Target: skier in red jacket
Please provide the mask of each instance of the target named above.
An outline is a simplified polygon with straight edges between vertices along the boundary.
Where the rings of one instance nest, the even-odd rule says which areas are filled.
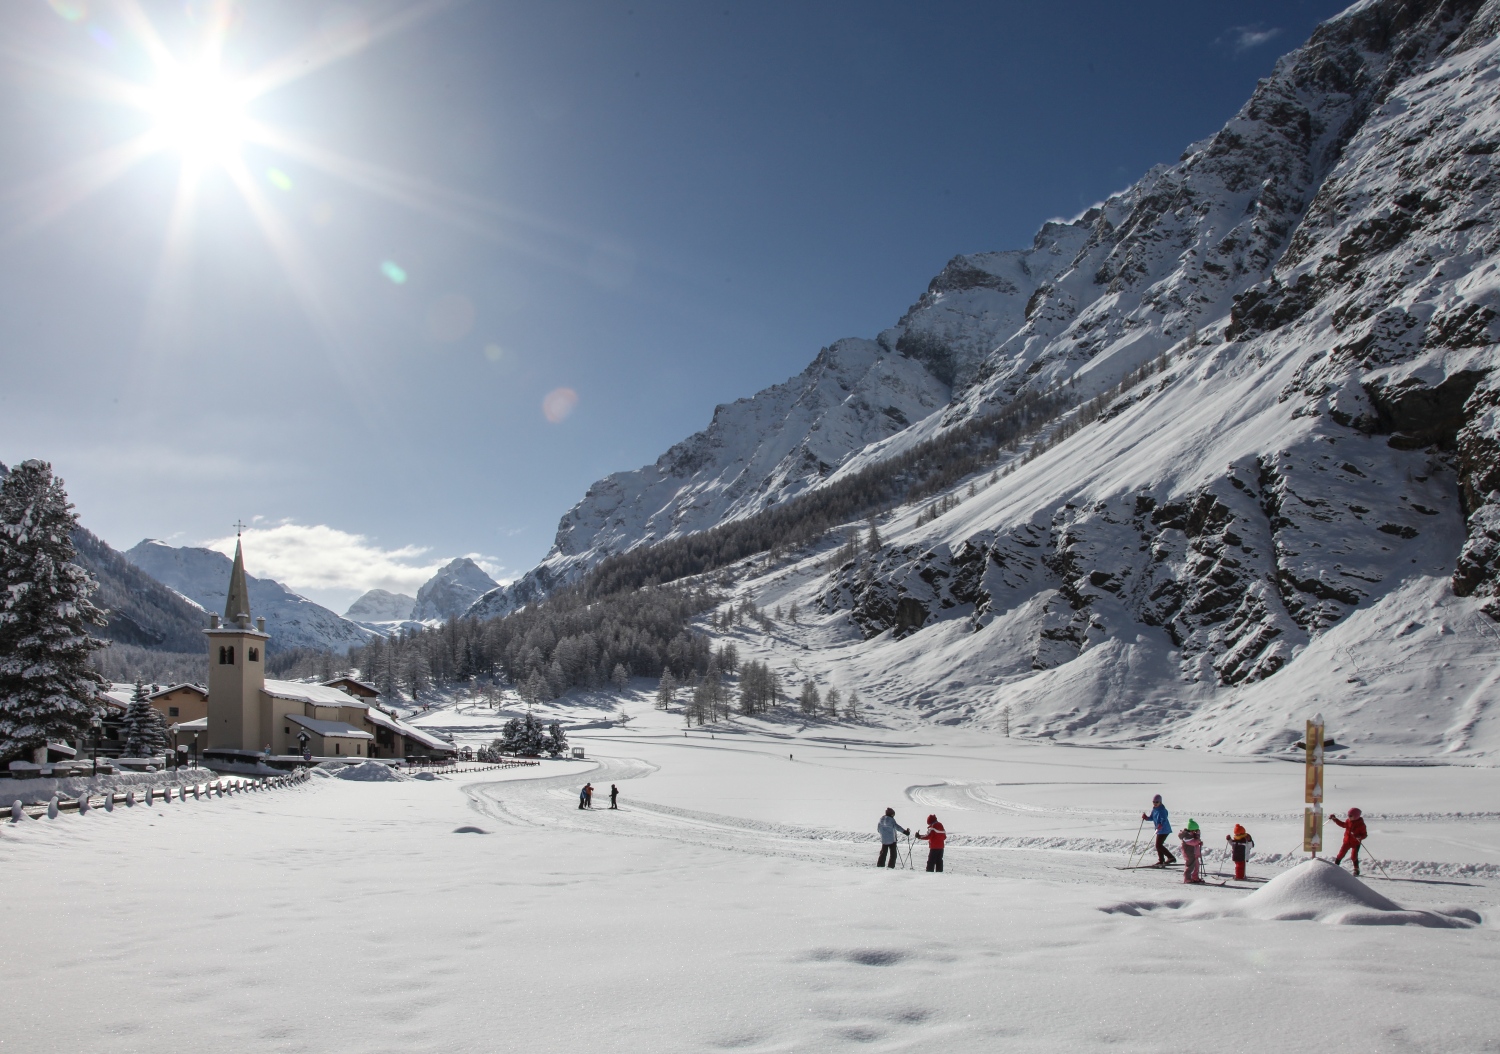
[[[1368,833],[1360,808],[1349,808],[1347,820],[1341,820],[1336,816],[1330,816],[1332,822],[1345,830],[1343,841],[1334,863],[1339,866],[1346,853],[1350,854],[1354,876],[1360,875],[1359,850]]]
[[[935,815],[929,815],[926,820],[929,829],[927,834],[918,832],[916,838],[929,842],[929,850],[926,871],[931,872],[943,872],[943,860],[946,835],[945,828],[938,820]]]

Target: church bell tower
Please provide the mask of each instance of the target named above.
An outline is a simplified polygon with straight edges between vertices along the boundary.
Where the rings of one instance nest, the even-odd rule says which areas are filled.
[[[241,544],[238,538],[223,617],[213,614],[207,631],[209,656],[207,741],[211,747],[260,751],[266,744],[261,743],[264,676],[264,646],[269,637],[264,631],[264,617],[253,627]]]

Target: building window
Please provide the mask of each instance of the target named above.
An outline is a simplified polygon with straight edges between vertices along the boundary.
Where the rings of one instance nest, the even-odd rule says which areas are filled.
[[[219,652],[219,664],[224,665],[234,665],[235,661],[234,648],[232,645],[227,647],[220,647]]]
[[[341,754],[341,744],[336,743],[336,753]]]
[[[252,647],[248,649],[247,659],[251,662],[259,662],[259,657],[258,648]]]
[[[290,735],[290,728],[288,727],[284,727],[284,734]]]
[[[171,706],[168,709],[168,717],[177,717],[180,713],[179,707]]]

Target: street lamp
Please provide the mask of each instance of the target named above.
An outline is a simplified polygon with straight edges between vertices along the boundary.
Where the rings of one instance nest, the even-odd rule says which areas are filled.
[[[311,756],[309,748],[310,738],[309,734],[304,730],[299,732],[298,739],[304,761],[311,762]]]
[[[97,777],[97,754],[99,741],[102,725],[102,720],[97,712],[90,717],[90,723],[93,733],[92,764],[92,775]]]
[[[193,767],[195,770],[198,766],[197,757],[197,749],[198,733],[195,732],[193,736],[192,749],[193,747]]]

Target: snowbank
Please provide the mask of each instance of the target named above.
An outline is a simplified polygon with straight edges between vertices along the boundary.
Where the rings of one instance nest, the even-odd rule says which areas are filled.
[[[407,779],[392,767],[375,761],[367,761],[360,764],[345,767],[333,774],[337,779],[365,782],[399,782]]]

